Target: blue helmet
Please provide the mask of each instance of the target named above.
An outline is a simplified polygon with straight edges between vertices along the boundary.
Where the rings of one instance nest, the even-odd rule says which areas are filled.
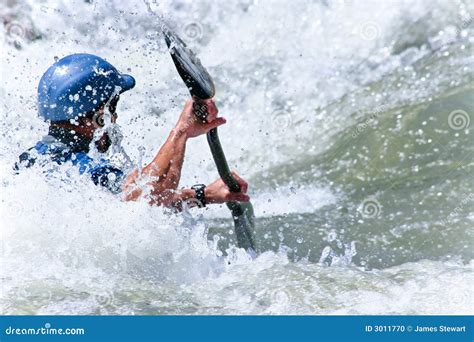
[[[38,88],[38,101],[39,115],[45,120],[53,122],[73,119],[96,109],[109,100],[111,96],[116,95],[135,87],[135,80],[131,75],[122,74],[112,65],[100,57],[89,54],[74,54],[65,57],[56,62],[47,70],[40,80]]]

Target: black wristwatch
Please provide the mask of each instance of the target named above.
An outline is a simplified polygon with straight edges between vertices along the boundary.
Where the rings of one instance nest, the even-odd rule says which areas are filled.
[[[198,207],[202,208],[206,206],[205,189],[206,186],[203,184],[196,184],[191,187],[191,189],[195,190],[196,194],[197,203]]]

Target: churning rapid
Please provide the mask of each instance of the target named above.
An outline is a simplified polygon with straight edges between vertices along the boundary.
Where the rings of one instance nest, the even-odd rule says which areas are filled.
[[[142,2],[9,0],[0,5],[4,28],[1,32],[0,141],[1,189],[0,314],[473,314],[474,221],[473,138],[474,113],[473,2],[468,0],[384,1],[248,1],[148,1]],[[196,51],[216,82],[216,102],[228,123],[220,129],[221,140],[232,167],[249,180],[251,196],[257,215],[255,238],[261,254],[253,260],[235,245],[232,220],[226,206],[174,215],[143,202],[126,202],[96,186],[69,164],[47,178],[35,166],[15,176],[11,169],[19,155],[46,134],[48,126],[37,117],[36,88],[41,75],[58,58],[78,52],[97,54],[137,79],[137,87],[121,96],[118,112],[123,139],[116,138],[116,162],[132,161],[136,166],[150,161],[172,128],[188,96],[168,53],[159,29],[163,19]],[[181,186],[210,182],[218,176],[204,136],[188,142]]]

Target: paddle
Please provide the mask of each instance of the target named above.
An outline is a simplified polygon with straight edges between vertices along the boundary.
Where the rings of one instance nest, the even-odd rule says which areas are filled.
[[[164,31],[165,40],[174,63],[179,74],[188,88],[195,101],[195,114],[205,122],[207,110],[199,100],[211,99],[215,94],[215,88],[212,78],[191,49],[174,33],[165,29]],[[238,248],[243,248],[249,252],[254,253],[255,249],[252,233],[254,229],[254,215],[253,208],[250,202],[227,202],[226,205],[231,210],[234,222]],[[231,173],[219,139],[217,127],[207,133],[207,138],[219,175],[232,192],[240,192],[240,186]]]

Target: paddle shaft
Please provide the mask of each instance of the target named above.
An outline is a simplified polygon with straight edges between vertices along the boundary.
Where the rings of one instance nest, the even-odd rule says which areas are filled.
[[[217,128],[214,128],[207,133],[207,137],[208,143],[210,147],[213,158],[217,167],[219,175],[224,182],[229,188],[231,192],[240,192],[241,190],[240,185],[233,176],[230,170],[223,150],[219,138]],[[193,108],[196,116],[202,120],[202,121],[206,122],[207,110],[206,106],[202,103],[200,99],[195,96],[194,97],[195,104],[194,102]],[[227,206],[231,209],[238,207],[237,203]],[[243,211],[239,213],[240,215]],[[239,211],[238,209],[235,210]]]
[[[231,192],[241,192],[240,186],[236,180],[231,173],[225,156],[221,145],[216,127],[207,133],[207,139],[215,162],[220,176],[224,182],[229,188]]]
[[[228,187],[231,192],[240,192],[241,190],[240,186],[236,180],[231,173],[218,136],[217,127],[207,133],[207,138],[211,151],[214,160],[221,178]]]
[[[234,221],[238,246],[248,251],[255,251],[255,246],[249,224],[251,224],[246,218],[247,214],[253,215],[253,208],[250,213],[246,213],[247,210],[251,209],[251,204],[247,202],[247,209],[245,209],[243,204],[234,201],[226,202],[226,204],[230,210]],[[240,192],[240,186],[231,173],[220,142],[216,127],[207,133],[207,139],[220,177],[232,192]]]
[[[207,132],[207,140],[220,177],[228,187],[231,192],[240,192],[241,190],[240,185],[233,176],[230,170],[221,144],[219,139],[217,127]],[[245,210],[249,210],[248,205],[251,209],[251,204],[247,203],[247,209],[245,209],[244,205],[238,202],[232,201],[226,203],[227,206],[231,211],[237,232],[237,238],[239,247],[242,247],[247,250],[255,250],[255,246],[253,241],[252,234],[250,231],[249,222],[245,220],[246,214]],[[206,106],[202,103],[200,99],[194,96],[194,103],[193,108],[196,116],[202,121],[206,122],[207,110]],[[252,209],[251,215],[253,215],[253,211]]]

